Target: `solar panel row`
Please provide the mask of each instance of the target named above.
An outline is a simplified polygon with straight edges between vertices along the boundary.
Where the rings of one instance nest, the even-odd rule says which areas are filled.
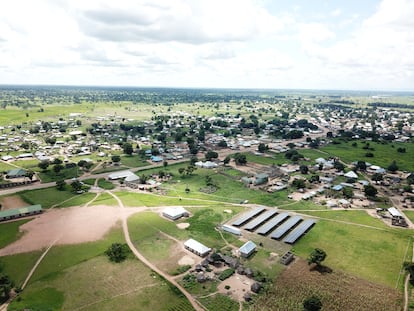
[[[273,229],[278,225],[284,221],[285,219],[289,217],[289,214],[287,213],[282,213],[271,219],[263,225],[256,230],[256,233],[263,235],[266,235]]]
[[[300,237],[310,228],[315,224],[315,221],[312,219],[308,219],[304,221],[297,227],[286,236],[286,237],[283,241],[286,243],[292,244],[296,242],[296,240]]]
[[[275,215],[278,212],[275,210],[268,210],[259,216],[248,223],[244,228],[246,230],[252,231],[264,222]]]
[[[232,225],[236,226],[240,226],[247,222],[250,219],[254,217],[264,211],[266,209],[263,207],[258,207],[254,209],[243,215],[239,218],[235,220],[232,224]]]
[[[279,239],[285,234],[298,223],[303,219],[299,216],[293,216],[285,222],[274,231],[270,234],[271,238],[275,239]]]

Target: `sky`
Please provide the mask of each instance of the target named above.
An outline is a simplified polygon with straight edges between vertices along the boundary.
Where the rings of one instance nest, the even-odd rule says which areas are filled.
[[[291,89],[414,90],[414,0],[290,0],[41,0],[1,0],[0,5],[0,84],[31,84],[182,87],[250,88]]]

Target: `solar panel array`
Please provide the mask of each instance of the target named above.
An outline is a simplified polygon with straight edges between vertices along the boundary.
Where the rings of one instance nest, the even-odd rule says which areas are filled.
[[[254,217],[264,211],[266,209],[263,207],[258,207],[245,214],[241,217],[235,220],[232,224],[232,225],[236,226],[240,226],[247,222],[250,219]]]
[[[277,215],[277,211],[273,209],[274,210],[269,210],[263,213],[256,218],[249,222],[244,228],[246,230],[252,231],[264,222],[275,215],[276,213]]]
[[[307,219],[304,221],[288,234],[283,241],[286,243],[292,244],[295,243],[298,238],[302,236],[305,232],[315,224],[315,221],[312,219]]]
[[[284,236],[283,242],[290,244],[293,244],[317,222],[312,219],[303,220],[301,216],[296,215],[292,216],[289,213],[285,212],[279,214],[276,209],[267,209],[264,207],[256,207],[243,215],[232,222],[232,225],[239,227],[244,226],[243,230],[254,231],[258,234],[266,236],[268,233],[270,238],[279,240]]]
[[[298,223],[303,219],[299,216],[294,216],[290,218],[280,226],[274,231],[271,234],[271,238],[275,239],[279,239]]]
[[[267,235],[271,230],[281,223],[287,218],[289,217],[289,214],[287,213],[282,213],[280,214],[279,214],[275,217],[271,219],[263,225],[256,230],[256,233],[263,235]]]

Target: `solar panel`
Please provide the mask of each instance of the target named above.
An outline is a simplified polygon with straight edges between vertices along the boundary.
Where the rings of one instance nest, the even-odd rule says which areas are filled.
[[[232,224],[232,225],[236,226],[240,226],[247,222],[250,219],[264,211],[266,209],[263,207],[258,207],[254,209],[243,215],[239,218],[235,220]]]
[[[289,214],[287,213],[281,213],[267,222],[256,230],[256,233],[263,235],[264,235],[268,234],[271,230],[281,223],[287,218],[289,217]]]
[[[260,225],[267,220],[277,214],[277,211],[275,210],[268,210],[259,216],[248,223],[244,228],[245,229],[251,231],[258,227]]]
[[[271,234],[271,238],[275,239],[279,239],[298,223],[303,219],[299,216],[293,216],[285,222],[279,227],[274,231]]]
[[[301,224],[288,234],[286,238],[283,241],[286,243],[292,244],[296,242],[296,240],[302,236],[305,232],[315,224],[315,220],[311,219],[306,219],[305,221],[301,223]]]

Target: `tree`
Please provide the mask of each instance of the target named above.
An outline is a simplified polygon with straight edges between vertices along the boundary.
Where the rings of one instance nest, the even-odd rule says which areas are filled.
[[[371,178],[371,180],[375,181],[376,182],[382,181],[383,179],[383,175],[380,173],[374,173]]]
[[[64,180],[60,180],[56,181],[56,186],[57,190],[62,191],[65,189],[66,183]]]
[[[354,194],[352,188],[350,187],[344,187],[342,190],[342,192],[344,196],[344,197],[349,198],[347,199],[353,198]]]
[[[119,155],[113,155],[111,158],[112,162],[117,163],[118,163],[122,160],[121,159]]]
[[[318,266],[320,266],[322,261],[324,261],[327,255],[325,251],[321,249],[317,248],[315,248],[311,253],[308,258],[308,265],[315,263]]]
[[[10,298],[10,292],[14,285],[8,275],[1,273],[0,274],[0,303],[2,303],[6,301]]]
[[[80,181],[76,180],[74,180],[71,184],[71,186],[73,190],[73,191],[78,192],[82,190],[82,183]]]
[[[118,263],[123,261],[127,258],[131,251],[130,250],[127,244],[115,243],[113,243],[105,252],[105,253],[111,261]]]
[[[218,157],[218,153],[214,151],[210,150],[208,151],[207,151],[205,155],[205,159],[209,161],[213,159],[217,159]]]
[[[300,169],[301,174],[305,174],[304,175],[308,174],[309,170],[308,166],[304,165],[302,165],[301,164]]]
[[[224,160],[223,159],[223,164],[226,165],[230,162],[231,158],[230,156],[226,156]]]
[[[369,185],[364,186],[364,193],[369,197],[375,197],[378,192],[378,190],[373,186],[369,184]]]
[[[260,143],[258,146],[258,151],[261,153],[263,153],[267,151],[268,150],[268,146],[263,143]]]
[[[53,171],[57,174],[64,168],[63,165],[59,164],[57,164],[53,166]]]
[[[123,150],[124,154],[131,155],[132,155],[133,151],[133,149],[132,144],[128,143],[124,143],[122,147],[123,147]]]
[[[317,311],[321,310],[322,306],[322,303],[319,297],[313,295],[304,300],[303,305],[305,311]]]
[[[185,168],[184,167],[180,167],[178,170],[179,174],[183,176],[185,173]]]
[[[246,155],[240,153],[236,153],[234,156],[234,160],[237,165],[244,165],[248,162],[247,161]]]
[[[356,168],[362,171],[365,171],[367,167],[366,162],[364,161],[357,161],[356,166]]]
[[[52,164],[62,164],[63,162],[61,159],[57,158],[55,158],[52,162]]]
[[[337,159],[334,163],[334,168],[339,172],[344,170],[345,169],[345,165],[339,161]]]
[[[399,169],[398,164],[397,166],[395,159],[388,167],[388,171],[392,172],[396,172]]]
[[[38,167],[44,171],[46,171],[49,165],[49,162],[47,161],[41,161],[38,165]]]
[[[225,140],[221,140],[218,144],[218,147],[220,147],[224,148],[228,146],[226,141]]]
[[[165,169],[168,165],[168,162],[167,161],[163,161],[163,166]]]
[[[301,179],[295,179],[294,181],[293,179],[292,186],[298,189],[304,189],[306,187],[306,183],[305,180]]]
[[[30,170],[29,170],[25,172],[25,177],[26,177],[30,180],[32,180],[34,175],[35,175],[34,171]]]

